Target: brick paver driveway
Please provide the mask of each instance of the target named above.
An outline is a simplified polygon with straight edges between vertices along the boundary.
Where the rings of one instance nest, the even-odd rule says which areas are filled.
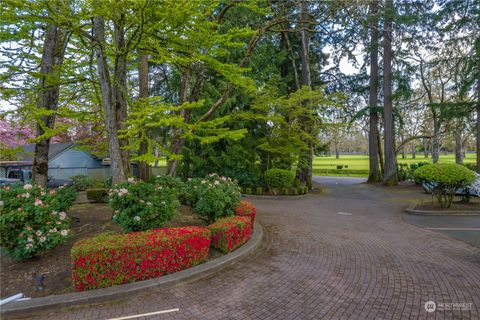
[[[267,199],[252,199],[259,211],[259,220],[264,228],[264,239],[262,245],[253,255],[209,278],[162,291],[134,296],[126,301],[94,306],[82,306],[69,310],[60,310],[35,317],[43,319],[106,319],[175,308],[181,309],[174,313],[149,317],[143,319],[418,319],[480,319],[480,249],[441,234],[418,228],[403,222],[401,213],[408,200],[419,195],[402,188],[386,191],[380,188],[356,184],[350,179],[329,179],[324,182],[329,190],[321,194],[313,194],[302,198],[277,200]],[[429,300],[436,302],[437,311],[427,314],[424,305]]]

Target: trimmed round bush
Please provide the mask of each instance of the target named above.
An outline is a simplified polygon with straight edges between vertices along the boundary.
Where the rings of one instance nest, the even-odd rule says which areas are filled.
[[[153,229],[161,227],[168,221],[174,217],[177,208],[180,204],[177,198],[177,193],[174,189],[166,188],[130,178],[128,182],[121,183],[114,186],[109,192],[109,205],[115,212],[113,220],[120,225],[127,231],[141,231]]]
[[[58,189],[47,190],[30,184],[25,185],[7,186],[0,189],[0,246],[4,247],[7,254],[16,259],[26,259],[51,249],[65,242],[70,235],[70,220],[65,212],[72,204],[76,197],[76,193],[74,187],[62,187]]]
[[[431,183],[433,186],[432,194],[437,198],[442,208],[449,208],[451,204],[456,191],[459,188],[464,188],[472,184],[475,180],[475,173],[467,168],[463,166],[455,164],[440,164],[433,164],[422,166],[415,170],[414,175],[415,181],[421,183]]]
[[[269,189],[273,194],[277,194],[279,190],[291,187],[293,183],[295,178],[295,174],[293,171],[281,169],[272,169],[265,171],[264,176],[267,185]]]

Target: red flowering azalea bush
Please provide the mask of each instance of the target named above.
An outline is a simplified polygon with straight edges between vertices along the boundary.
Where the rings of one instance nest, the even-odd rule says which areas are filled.
[[[238,206],[235,210],[235,215],[238,216],[245,216],[250,217],[252,226],[253,227],[254,222],[256,215],[256,207],[251,203],[247,201],[242,200]]]
[[[63,187],[56,190],[47,190],[31,184],[8,186],[0,188],[0,244],[8,255],[16,259],[26,259],[53,248],[58,245],[65,242],[70,235],[70,220],[65,212],[72,204],[76,196],[76,192],[73,187]]]
[[[73,247],[71,252],[72,264],[72,280],[76,291],[107,287],[157,277],[179,271],[200,264],[208,259],[210,240],[210,232],[207,228],[192,227],[168,228],[117,235],[113,234],[104,234],[77,242]]]
[[[211,241],[212,246],[226,253],[230,252],[244,244],[244,243],[250,239],[252,233],[251,218],[249,217],[234,216],[220,219],[207,227],[211,232],[212,236]]]

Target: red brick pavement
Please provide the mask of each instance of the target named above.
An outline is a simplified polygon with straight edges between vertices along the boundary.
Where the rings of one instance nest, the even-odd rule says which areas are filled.
[[[83,306],[36,315],[35,319],[106,319],[175,308],[180,308],[179,312],[148,317],[143,319],[380,319],[480,319],[480,249],[440,234],[403,223],[401,213],[408,197],[416,196],[405,192],[387,191],[364,185],[333,185],[330,192],[297,199],[274,200],[253,199],[259,211],[258,219],[264,228],[264,238],[261,247],[251,256],[211,277],[173,288],[152,293],[135,295],[128,300],[93,306]],[[471,303],[471,307],[463,310],[446,310],[427,313],[423,305],[430,300],[436,302],[438,307],[442,303]],[[347,211],[351,216],[336,214]]]

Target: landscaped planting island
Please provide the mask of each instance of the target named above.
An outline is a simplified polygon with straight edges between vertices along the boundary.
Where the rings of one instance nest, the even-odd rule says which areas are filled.
[[[24,247],[10,245],[7,254],[12,260],[5,265],[10,270],[20,270],[22,277],[15,276],[11,273],[2,271],[2,297],[21,292],[32,297],[101,288],[159,277],[195,266],[234,250],[251,238],[256,211],[251,203],[240,200],[240,187],[231,179],[212,174],[206,177],[190,179],[186,182],[170,177],[158,177],[148,182],[130,180],[107,189],[108,208],[102,201],[103,197],[95,197],[95,203],[77,204],[71,206],[74,196],[70,195],[69,202],[46,199],[41,204],[62,203],[62,207],[42,208],[45,218],[32,228],[33,235],[24,233],[31,229],[28,223],[21,222],[10,226],[13,233],[25,234],[26,243],[10,238],[19,243]],[[40,247],[40,243],[52,241],[35,236],[38,230],[47,235],[53,234],[52,223],[60,219],[73,225],[64,225],[58,234],[63,237],[62,229],[68,230],[68,235],[54,243],[59,246]],[[2,188],[3,196],[8,192],[12,194],[10,198],[25,202],[27,189],[9,190]],[[6,219],[16,208],[9,199],[2,207],[2,219]],[[26,209],[39,211],[39,202],[34,198]],[[35,194],[53,196],[55,191],[38,190],[33,187]],[[40,290],[35,282],[40,275],[45,289]],[[29,245],[30,237],[34,237],[33,243]],[[6,248],[4,238],[1,245]],[[31,251],[30,246],[38,249]],[[23,256],[17,253],[21,249]]]

